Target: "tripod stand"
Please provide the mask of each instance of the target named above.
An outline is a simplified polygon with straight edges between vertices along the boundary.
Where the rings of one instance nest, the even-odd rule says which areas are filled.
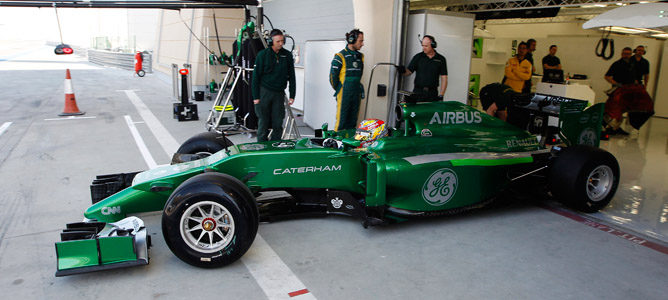
[[[245,76],[245,72],[252,72],[254,68],[246,68],[239,66],[231,66],[224,79],[214,101],[206,122],[206,129],[209,131],[214,131],[228,135],[244,133],[250,135],[257,132],[256,130],[248,128],[246,123],[249,113],[243,116],[243,120],[236,120],[234,110],[229,109],[232,96],[235,89],[238,85],[239,81]],[[286,117],[283,126],[282,139],[297,139],[301,137],[298,131],[296,121],[287,97],[284,97],[286,113]],[[226,116],[231,114],[231,117]]]

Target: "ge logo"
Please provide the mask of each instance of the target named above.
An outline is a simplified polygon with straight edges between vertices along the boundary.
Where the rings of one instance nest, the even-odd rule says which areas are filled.
[[[429,204],[435,206],[439,206],[448,202],[455,195],[458,184],[457,174],[450,169],[445,168],[435,171],[437,172],[432,173],[423,186],[422,191],[423,199]]]
[[[587,129],[583,130],[579,137],[578,142],[579,144],[584,145],[594,146],[595,145],[596,135],[592,128],[585,128]]]

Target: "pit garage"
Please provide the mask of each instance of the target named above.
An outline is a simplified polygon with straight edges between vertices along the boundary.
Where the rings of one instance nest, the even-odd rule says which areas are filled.
[[[665,299],[668,270],[668,193],[666,185],[668,154],[667,53],[668,5],[661,1],[525,1],[373,0],[105,1],[0,1],[0,108],[0,287],[6,297],[19,299],[116,298],[344,299],[409,298],[446,299],[471,298],[532,299],[598,298],[619,299]],[[274,46],[280,36],[292,57],[295,89],[285,86],[285,111],[279,140],[258,141],[259,123],[253,91],[258,53]],[[364,93],[357,112],[356,129],[339,129],[341,97],[331,85],[334,54],[362,40],[363,68],[358,79]],[[649,65],[635,85],[650,100],[643,110],[627,105],[612,113],[614,93],[610,69],[629,47],[631,61],[641,56]],[[488,109],[483,88],[505,82],[513,56],[521,63],[527,51],[535,63],[520,92],[494,93],[494,102],[507,101],[507,120]],[[438,73],[435,99],[419,93],[412,57],[431,49],[447,60],[447,80]],[[558,56],[559,68],[548,62]],[[618,113],[617,123],[605,117]]]

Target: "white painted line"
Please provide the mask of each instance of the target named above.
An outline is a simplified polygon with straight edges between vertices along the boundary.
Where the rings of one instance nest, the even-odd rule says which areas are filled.
[[[306,289],[304,285],[258,233],[251,247],[245,255],[241,259],[269,299],[290,299],[293,292]],[[307,292],[296,296],[300,299],[317,299],[311,293]]]
[[[289,299],[293,298],[306,299],[316,299],[305,287],[305,286],[264,240],[258,233],[253,244],[249,250],[241,259],[262,290],[269,299]],[[178,149],[179,145],[173,137],[164,127],[150,110],[132,90],[123,90],[136,108],[148,127],[160,143],[164,151],[171,157]]]
[[[11,127],[12,122],[6,122],[1,126],[0,127],[0,137],[9,127],[10,125]]]
[[[143,102],[136,94],[133,90],[122,90],[127,96],[136,108],[140,115],[162,147],[169,158],[171,158],[178,149],[180,145]]]
[[[78,117],[76,116],[70,116],[66,117],[57,118],[43,119],[46,121],[55,121],[66,120],[83,119],[92,119],[97,117],[95,116]]]
[[[146,146],[143,139],[139,133],[137,129],[130,116],[126,115],[124,117],[132,135],[146,163],[150,169],[155,168],[157,164]]]

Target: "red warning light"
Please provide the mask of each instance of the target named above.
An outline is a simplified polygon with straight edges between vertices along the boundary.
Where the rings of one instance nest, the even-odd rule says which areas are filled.
[[[188,75],[189,72],[188,69],[180,69],[179,72],[181,75]]]

